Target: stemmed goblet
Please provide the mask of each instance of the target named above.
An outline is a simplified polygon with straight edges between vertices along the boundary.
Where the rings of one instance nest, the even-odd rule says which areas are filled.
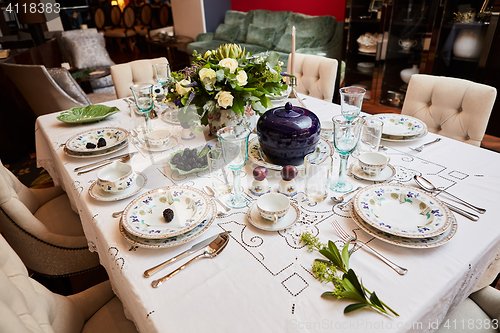
[[[346,119],[343,115],[339,115],[332,118],[334,125],[334,143],[335,149],[339,154],[341,159],[340,162],[339,178],[331,184],[331,190],[344,193],[350,191],[352,188],[352,184],[346,181],[347,160],[349,156],[355,149],[358,143],[363,125],[365,121],[362,117],[357,117],[351,120]]]
[[[144,136],[152,130],[151,123],[151,111],[154,105],[153,94],[153,84],[143,83],[135,84],[130,87],[133,94],[136,105],[141,112],[143,119],[144,126],[139,126],[142,127],[135,130],[139,131]]]
[[[227,205],[233,208],[242,208],[247,206],[247,202],[243,197],[241,193],[240,183],[241,177],[241,169],[245,166],[248,156],[248,141],[250,133],[251,133],[249,129],[243,126],[230,126],[222,128],[217,131],[217,136],[222,149],[223,158],[226,164],[233,172],[233,188],[230,197],[227,202]]]
[[[169,63],[161,63],[153,65],[155,77],[159,85],[161,85],[165,92],[170,88],[171,75],[171,71]],[[165,113],[162,115],[162,119],[163,119],[170,123],[177,124],[178,122],[178,110],[171,109],[169,110],[168,106],[164,105],[164,109]]]
[[[366,92],[364,88],[352,86],[347,86],[349,87],[344,87],[340,89],[341,105],[341,113],[349,122],[358,116],[361,110],[363,99]]]

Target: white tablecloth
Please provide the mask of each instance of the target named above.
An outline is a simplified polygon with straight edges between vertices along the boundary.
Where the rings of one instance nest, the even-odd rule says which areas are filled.
[[[391,181],[416,186],[411,176],[422,174],[438,186],[443,186],[456,195],[488,210],[476,223],[456,214],[458,229],[456,236],[444,246],[428,249],[414,249],[395,246],[370,237],[358,228],[347,212],[332,206],[330,199],[316,205],[308,202],[303,193],[303,184],[298,180],[299,193],[291,199],[301,210],[300,220],[293,227],[281,232],[265,232],[250,226],[245,217],[246,209],[234,210],[224,217],[218,217],[208,231],[193,242],[166,249],[144,249],[131,245],[118,232],[118,219],[111,218],[111,213],[122,210],[134,197],[117,202],[100,202],[91,198],[87,190],[96,179],[97,170],[78,177],[73,168],[104,158],[78,159],[65,155],[60,145],[77,133],[93,128],[108,126],[131,128],[131,120],[127,104],[120,99],[106,104],[118,106],[123,111],[100,122],[74,126],[58,121],[55,114],[40,116],[37,121],[36,140],[38,161],[67,192],[75,211],[79,213],[91,249],[98,252],[102,264],[108,273],[115,292],[123,303],[127,314],[141,332],[376,332],[432,332],[448,312],[461,302],[474,289],[485,270],[500,261],[499,193],[500,179],[498,171],[500,155],[444,137],[441,142],[428,146],[419,154],[408,149],[437,138],[432,132],[418,141],[402,143],[383,142],[398,174]],[[334,290],[332,286],[319,283],[311,273],[312,262],[320,254],[307,252],[300,241],[300,235],[307,230],[324,241],[339,240],[330,224],[330,219],[335,219],[350,232],[354,230],[361,240],[368,241],[372,247],[409,271],[405,276],[400,276],[370,253],[360,250],[351,256],[351,266],[368,289],[376,292],[379,298],[398,312],[400,317],[390,318],[369,310],[362,310],[346,315],[342,311],[351,301],[321,298],[322,292]],[[210,183],[208,171],[186,177],[171,171],[165,162],[172,152],[185,147],[202,146],[207,140],[216,140],[205,133],[197,134],[195,140],[185,141],[180,139],[180,127],[171,126],[171,130],[179,145],[169,151],[151,154],[140,150],[129,163],[149,178],[144,191],[176,184],[199,188]],[[156,289],[150,286],[152,278],[142,278],[143,271],[191,247],[194,243],[225,230],[232,231],[229,246],[215,259],[198,261]],[[324,120],[340,112],[340,106],[306,97],[306,106]],[[251,171],[256,165],[249,160],[241,183],[248,188],[252,180]],[[278,187],[279,173],[271,170],[268,177],[274,192]],[[154,278],[161,277],[185,262],[187,258],[157,274]],[[112,156],[138,149],[132,144]],[[350,179],[353,184],[366,186],[372,183]]]

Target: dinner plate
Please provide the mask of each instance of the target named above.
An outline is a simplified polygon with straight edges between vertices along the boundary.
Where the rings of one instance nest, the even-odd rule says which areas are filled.
[[[112,154],[128,146],[129,141],[127,139],[119,145],[108,149],[109,150],[100,151],[95,153],[91,153],[83,152],[84,153],[70,151],[65,146],[64,149],[64,153],[69,156],[77,158],[88,158],[99,157],[107,155]]]
[[[126,189],[118,193],[113,193],[104,191],[97,183],[97,179],[89,188],[89,193],[91,197],[99,201],[116,201],[125,199],[136,194],[143,189],[147,182],[147,177],[142,173],[136,172],[137,176],[136,179],[132,185]]]
[[[61,114],[55,118],[63,122],[79,124],[84,123],[99,121],[104,119],[111,115],[121,111],[116,107],[109,107],[104,105],[96,104],[83,107],[74,107],[69,110],[61,112]]]
[[[382,134],[388,136],[406,137],[410,137],[418,135],[422,133],[426,128],[425,123],[418,119],[410,116],[399,114],[384,113],[376,115],[383,123],[383,127]]]
[[[452,218],[451,226],[442,233],[432,237],[420,238],[409,238],[392,235],[372,227],[358,215],[354,209],[353,203],[349,204],[351,216],[355,223],[364,231],[370,235],[388,243],[398,246],[410,248],[431,248],[440,246],[445,244],[451,240],[455,236],[458,225],[456,219],[446,207],[447,212]]]
[[[187,186],[169,186],[171,187],[160,188],[146,192],[132,201],[124,210],[122,223],[125,229],[131,234],[143,238],[154,239],[170,237],[185,233],[199,225],[207,216],[210,210],[209,199],[205,194],[198,190]],[[162,213],[169,208],[174,212],[173,220],[167,223]]]
[[[415,136],[405,137],[392,136],[382,135],[381,140],[393,142],[411,141],[415,141],[425,137],[428,133],[427,127],[424,132],[420,134]]]
[[[67,140],[65,146],[67,150],[77,153],[91,153],[95,154],[118,146],[128,139],[128,131],[124,129],[115,127],[104,127],[81,132]],[[104,138],[106,141],[106,146],[98,147],[97,148],[97,143],[100,138]],[[96,145],[96,148],[86,148],[87,143],[92,143]]]
[[[363,180],[372,181],[385,181],[391,179],[396,173],[396,169],[390,164],[389,164],[383,169],[381,171],[378,175],[372,176],[367,174],[362,170],[357,161],[351,164],[349,169],[354,178]]]
[[[431,237],[442,233],[449,228],[452,222],[451,214],[449,214],[440,200],[418,188],[408,186],[401,184],[379,184],[366,187],[360,190],[354,197],[354,208],[356,212],[366,223],[375,228],[393,235],[410,238],[418,238]]]
[[[151,239],[138,237],[127,232],[127,230],[123,227],[122,220],[120,220],[119,227],[120,232],[125,239],[132,244],[140,247],[157,249],[177,246],[193,240],[206,232],[213,223],[216,217],[217,208],[214,201],[210,199],[210,211],[206,218],[201,223],[191,230],[185,233],[176,236],[158,239]]]
[[[276,170],[280,171],[284,166],[274,164],[266,160],[264,153],[260,149],[259,142],[257,136],[249,141],[248,150],[248,158],[257,165],[265,167],[272,170]],[[320,138],[316,147],[320,149],[320,154],[326,154],[330,155],[334,152],[334,148],[332,144],[324,138]],[[304,168],[302,163],[301,165],[296,166],[298,170],[302,170]]]
[[[298,220],[300,216],[300,210],[294,203],[290,202],[290,206],[289,210],[285,216],[275,224],[273,221],[267,220],[263,218],[258,210],[256,201],[249,208],[246,213],[248,221],[257,228],[268,231],[278,231],[283,230],[290,227],[295,224]]]

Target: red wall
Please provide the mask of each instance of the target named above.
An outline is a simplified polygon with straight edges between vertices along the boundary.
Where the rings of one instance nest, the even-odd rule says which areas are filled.
[[[339,21],[343,21],[345,12],[345,0],[265,0],[231,0],[231,9],[241,11],[248,12],[249,10],[264,9],[276,11],[287,10],[308,15],[330,15],[334,17]]]

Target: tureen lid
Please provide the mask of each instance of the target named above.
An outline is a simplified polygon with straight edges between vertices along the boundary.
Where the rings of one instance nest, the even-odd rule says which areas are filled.
[[[291,102],[287,102],[284,106],[280,106],[273,109],[273,114],[279,117],[284,118],[296,118],[301,116],[309,110],[297,106],[293,106]]]

